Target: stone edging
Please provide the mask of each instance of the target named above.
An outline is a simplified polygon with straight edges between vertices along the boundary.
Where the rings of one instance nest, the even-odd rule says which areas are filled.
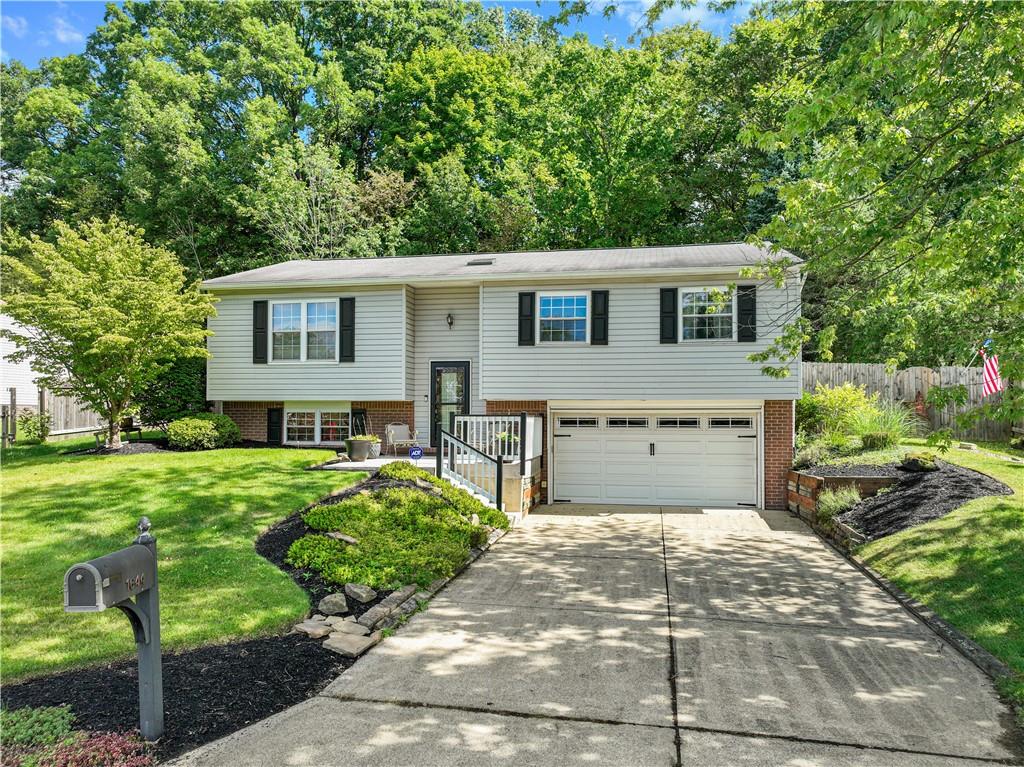
[[[908,594],[872,568],[862,559],[839,544],[818,528],[813,528],[815,532],[826,544],[839,553],[857,569],[891,596],[913,615],[958,652],[992,679],[996,680],[1014,676],[1013,670],[1005,663],[947,622],[925,605]]]

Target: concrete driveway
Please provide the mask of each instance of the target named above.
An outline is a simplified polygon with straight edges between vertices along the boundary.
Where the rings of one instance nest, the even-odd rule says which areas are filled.
[[[395,635],[383,642],[317,697],[181,759],[194,767],[220,765],[515,765],[749,765],[930,767],[1012,761],[1022,753],[1011,715],[980,672],[786,512],[771,512],[576,506],[537,513],[501,541]]]

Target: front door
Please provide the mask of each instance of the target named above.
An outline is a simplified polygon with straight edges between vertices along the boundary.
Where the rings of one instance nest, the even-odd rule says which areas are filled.
[[[465,414],[469,413],[470,365],[469,361],[457,361],[453,362],[431,362],[431,445],[437,446],[439,441],[438,427],[442,423],[447,430],[452,414]]]

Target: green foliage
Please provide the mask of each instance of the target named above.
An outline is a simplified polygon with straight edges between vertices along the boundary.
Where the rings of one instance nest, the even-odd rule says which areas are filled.
[[[6,709],[0,709],[0,746],[5,750],[12,747],[28,747],[53,745],[68,739],[71,734],[75,716],[67,706],[53,707]]]
[[[50,432],[50,414],[44,411],[40,412],[29,410],[24,410],[17,415],[17,431],[19,440],[40,443],[45,442]]]
[[[820,465],[828,462],[832,455],[828,448],[820,441],[816,441],[808,444],[796,452],[793,462],[793,467],[797,469],[803,469],[812,466]]]
[[[379,436],[371,434],[362,434],[358,435],[354,435],[348,438],[349,439],[355,441],[360,441],[379,442],[382,440]]]
[[[1009,442],[1009,446],[1014,449],[1019,450],[1024,450],[1024,436],[1018,436],[1010,439]]]
[[[878,449],[894,445],[903,440],[916,435],[921,424],[913,412],[897,403],[881,403],[870,407],[864,407],[854,411],[847,417],[846,426],[850,433],[860,437],[865,449]]]
[[[206,361],[200,357],[178,358],[157,378],[145,386],[136,396],[135,400],[139,408],[139,416],[143,424],[164,428],[171,421],[182,417],[205,412],[206,404],[205,390],[206,386]]]
[[[475,514],[483,523],[493,528],[508,529],[510,525],[509,519],[504,513],[485,504],[463,489],[456,487],[407,461],[393,461],[382,467],[378,473],[380,477],[397,480],[428,482],[435,487],[445,501],[455,508],[460,514],[469,519]]]
[[[864,387],[846,383],[835,387],[818,386],[813,393],[805,391],[796,404],[796,418],[798,431],[814,434],[843,431],[847,429],[850,417],[855,413],[875,406],[878,400],[878,394],[868,395]]]
[[[171,447],[181,450],[202,450],[231,447],[241,441],[240,429],[228,415],[208,413],[198,413],[192,416],[173,421],[167,426],[168,442]]]
[[[922,452],[911,452],[906,455],[901,462],[901,466],[905,469],[913,471],[936,471],[938,468],[935,453],[920,451]]]
[[[336,504],[316,507],[304,513],[305,523],[315,530],[342,532],[357,539],[359,544],[347,545],[321,535],[307,535],[293,543],[287,554],[287,561],[294,566],[313,569],[333,583],[360,582],[375,588],[395,588],[410,583],[426,586],[435,579],[452,575],[468,556],[470,547],[481,544],[487,537],[487,529],[473,524],[441,496],[416,488],[402,487],[359,493]]]
[[[833,526],[835,518],[856,506],[861,500],[857,489],[853,487],[843,487],[833,490],[829,489],[823,491],[818,495],[815,515],[816,521],[828,530]]]
[[[171,252],[147,245],[140,230],[113,217],[107,221],[91,220],[75,228],[57,223],[55,241],[15,238],[2,258],[4,311],[25,329],[0,331],[18,347],[9,359],[16,362],[31,358],[41,386],[72,395],[103,415],[109,425],[108,446],[120,447],[119,422],[137,394],[166,370],[169,359],[206,356],[204,320],[213,313],[213,298],[186,284],[183,269]]]

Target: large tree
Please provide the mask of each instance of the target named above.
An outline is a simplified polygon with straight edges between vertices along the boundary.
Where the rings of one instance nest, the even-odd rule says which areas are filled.
[[[108,424],[107,446],[120,448],[120,421],[138,393],[179,358],[206,357],[204,320],[214,313],[213,298],[187,283],[182,267],[171,252],[145,244],[143,232],[113,217],[109,221],[91,220],[74,229],[58,221],[54,243],[35,237],[21,241],[8,236],[8,253],[3,258],[3,310],[21,325],[20,329],[1,332],[18,346],[10,358],[15,361],[29,360],[43,387],[76,397],[104,416]]]

